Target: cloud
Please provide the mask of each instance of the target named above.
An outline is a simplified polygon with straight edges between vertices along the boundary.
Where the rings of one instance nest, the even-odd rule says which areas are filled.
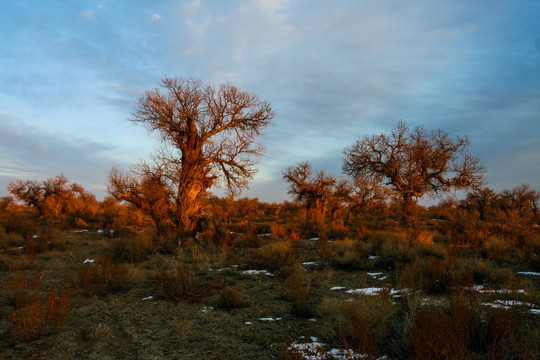
[[[30,125],[25,124],[11,114],[0,110],[0,155],[0,196],[8,195],[6,188],[9,182],[17,178],[30,179],[43,179],[53,177],[62,173],[72,181],[76,181],[100,198],[105,196],[107,176],[110,169],[115,165],[126,167],[130,165],[111,157],[111,154],[117,153],[120,149],[84,138],[67,138],[61,134],[51,133]]]
[[[441,128],[453,135],[470,135],[472,153],[480,155],[488,170],[488,178],[496,183],[527,182],[540,189],[538,163],[540,131],[540,54],[538,49],[540,8],[532,1],[495,1],[453,2],[441,1],[385,2],[255,0],[239,2],[163,1],[150,3],[134,0],[127,6],[120,1],[106,3],[106,8],[96,7],[44,5],[31,7],[21,2],[10,2],[4,16],[0,15],[0,42],[7,45],[0,50],[0,106],[25,120],[26,127],[10,122],[6,131],[20,131],[19,140],[33,142],[32,151],[50,154],[71,165],[67,156],[55,153],[53,145],[76,155],[104,145],[103,156],[110,159],[117,146],[123,149],[118,156],[125,164],[142,153],[134,147],[152,141],[124,122],[144,89],[155,88],[162,76],[194,76],[213,84],[229,81],[242,88],[257,93],[271,104],[277,115],[261,139],[268,149],[252,188],[274,194],[277,200],[286,198],[286,189],[281,180],[281,171],[301,161],[310,160],[318,170],[340,173],[342,150],[359,137],[387,131],[401,118],[411,126],[422,125],[428,129]],[[16,162],[4,154],[4,173],[18,171],[8,164],[27,164],[13,151]],[[30,158],[31,167],[19,170],[33,175],[37,167]],[[81,155],[84,161],[96,161],[94,157]]]

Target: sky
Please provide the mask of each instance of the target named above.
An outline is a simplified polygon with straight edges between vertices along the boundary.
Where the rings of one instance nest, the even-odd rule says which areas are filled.
[[[227,82],[256,94],[269,103],[277,115],[259,140],[265,144],[266,153],[259,161],[259,172],[242,195],[270,202],[290,200],[281,172],[303,161],[309,161],[315,170],[342,176],[343,150],[358,139],[387,131],[403,119],[410,127],[421,126],[428,130],[441,128],[453,136],[469,135],[470,153],[481,158],[489,186],[498,192],[525,183],[540,191],[540,1],[457,0],[373,1],[347,0],[146,1],[140,0],[3,0],[0,12],[0,196],[8,196],[7,183],[16,179],[43,179],[62,174],[102,199],[106,195],[108,174],[113,166],[127,171],[133,163],[147,160],[160,143],[156,134],[150,134],[141,126],[128,121],[144,91],[155,88],[163,77],[194,77],[214,86]]]

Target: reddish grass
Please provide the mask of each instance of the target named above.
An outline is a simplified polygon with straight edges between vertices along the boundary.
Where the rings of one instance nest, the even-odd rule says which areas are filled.
[[[54,334],[58,332],[63,327],[67,320],[71,307],[71,293],[67,290],[62,291],[59,297],[55,287],[50,288],[44,302],[40,297],[39,291],[41,287],[41,280],[38,276],[34,279],[33,290],[29,291],[23,277],[11,284],[17,286],[14,310],[10,316],[10,320],[13,326],[13,330],[20,341],[29,341],[45,335]]]

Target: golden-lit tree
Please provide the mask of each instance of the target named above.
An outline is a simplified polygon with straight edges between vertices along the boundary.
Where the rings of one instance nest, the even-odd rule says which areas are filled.
[[[89,223],[96,220],[96,216],[99,210],[99,205],[94,195],[88,192],[80,185],[76,183],[71,183],[63,174],[43,181],[17,179],[9,183],[8,190],[18,199],[27,205],[36,209],[40,218],[44,220],[51,220],[67,226],[83,227],[87,227]]]
[[[483,183],[482,173],[483,169],[478,158],[471,156],[468,152],[469,141],[467,137],[457,137],[453,139],[445,132],[440,129],[428,133],[423,127],[417,127],[411,131],[404,122],[400,121],[390,132],[360,139],[344,151],[344,171],[355,178],[374,178],[382,181],[396,192],[401,197],[402,219],[406,224],[411,224],[414,214],[414,200],[427,195],[434,195],[454,189],[464,189],[479,186]]]
[[[155,157],[155,169],[159,169],[172,192],[172,200],[174,204],[174,222],[179,232],[193,232],[202,216],[202,203],[207,190],[212,186],[224,185],[230,193],[236,193],[245,186],[255,173],[256,157],[262,155],[263,145],[256,142],[256,138],[272,119],[274,114],[269,104],[259,99],[257,95],[243,91],[229,84],[212,87],[192,78],[163,78],[159,88],[147,91],[139,101],[137,108],[130,120],[143,125],[151,132],[158,132],[165,146]],[[111,181],[112,195],[116,192],[114,187],[121,184]]]
[[[162,173],[147,171],[137,176],[119,171],[114,167],[109,174],[109,185],[108,192],[116,199],[133,204],[152,220],[158,235],[166,235],[172,227],[171,219],[173,209],[171,201],[171,191]]]

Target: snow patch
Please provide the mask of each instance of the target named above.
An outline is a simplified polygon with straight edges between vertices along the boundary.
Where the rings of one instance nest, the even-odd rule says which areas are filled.
[[[335,291],[342,290],[346,289],[346,287],[340,286],[336,286],[329,289],[332,291]]]
[[[144,301],[149,300],[153,300],[153,296],[149,296],[141,299]]]
[[[388,277],[382,272],[368,272],[367,275],[377,280],[384,280]]]
[[[242,274],[253,275],[264,275],[272,277],[273,275],[272,273],[266,270],[247,270],[242,272],[244,273]]]
[[[536,272],[533,272],[529,271],[527,272],[517,272],[517,274],[522,275],[536,276],[540,276],[540,273]]]
[[[94,259],[88,258],[86,259],[85,259],[83,263],[85,264],[88,263],[94,263]]]
[[[330,358],[338,360],[359,359],[367,359],[370,357],[366,354],[355,353],[353,350],[339,349],[334,348],[330,350],[327,350],[324,343],[319,342],[316,337],[311,337],[312,342],[308,343],[294,343],[290,345],[289,349],[294,350],[300,354],[302,358],[310,360],[316,360],[326,358]],[[378,360],[383,360],[388,358],[384,356],[377,359]]]
[[[275,318],[275,319],[271,317],[262,317],[264,318],[260,318],[257,320],[262,321],[270,322],[282,320],[282,318],[280,317]]]

